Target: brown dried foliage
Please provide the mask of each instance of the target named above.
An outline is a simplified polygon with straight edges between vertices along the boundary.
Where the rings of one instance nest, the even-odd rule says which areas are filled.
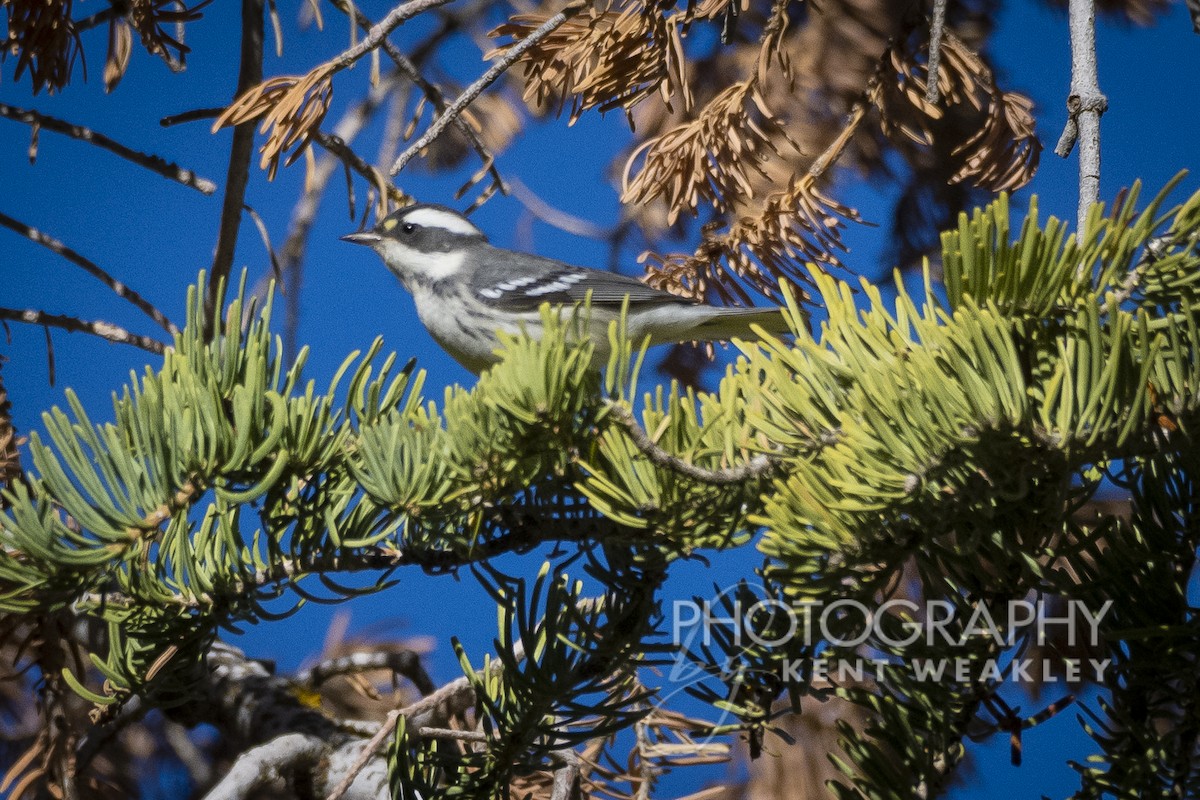
[[[185,56],[191,50],[185,44],[166,32],[164,26],[169,25],[173,26],[197,20],[202,17],[200,11],[213,0],[205,0],[190,8],[176,0],[133,0],[128,17],[130,24],[140,34],[143,45],[149,53],[159,56],[170,64],[182,63]]]
[[[823,194],[816,185],[816,176],[806,174],[793,179],[788,187],[767,197],[757,213],[740,217],[724,234],[716,235],[706,230],[702,243],[691,256],[644,254],[642,260],[648,264],[646,280],[650,285],[688,297],[705,298],[712,292],[723,301],[752,304],[743,283],[767,297],[777,296],[779,278],[785,279],[798,289],[810,279],[802,265],[808,261],[840,267],[837,251],[846,251],[840,234],[847,222],[861,222],[858,212]]]
[[[619,10],[596,10],[569,20],[528,51],[518,63],[524,67],[524,100],[534,107],[556,106],[559,114],[570,100],[572,123],[587,109],[595,108],[603,112],[617,108],[628,110],[657,91],[668,107],[675,98],[686,108],[691,106],[691,97],[684,71],[686,61],[678,28],[663,12],[665,7],[656,2],[646,5],[633,0]],[[514,42],[488,53],[487,58],[498,57],[550,18],[551,12],[516,15],[490,33],[492,37],[512,36]]]
[[[285,154],[291,151],[283,165],[288,166],[303,155],[328,111],[332,96],[332,75],[335,70],[331,64],[325,63],[303,76],[282,76],[271,78],[247,91],[225,110],[212,126],[214,132],[222,127],[236,125],[261,118],[260,133],[269,133],[261,149],[260,168],[268,170],[268,179],[273,179]]]
[[[108,47],[103,75],[103,80],[106,93],[114,90],[127,71],[132,51],[132,29],[126,20],[119,18],[114,18],[109,25]]]
[[[6,59],[11,52],[18,58],[13,80],[19,80],[26,69],[29,71],[33,93],[37,94],[44,86],[52,93],[65,87],[69,82],[75,59],[82,49],[80,38],[71,19],[72,0],[5,0],[4,5],[8,18],[6,41],[0,53],[0,59]]]
[[[936,146],[941,138],[963,130],[969,132],[966,138],[949,144],[951,183],[963,182],[994,192],[1016,190],[1033,178],[1039,162],[1041,145],[1036,137],[1031,100],[1015,92],[1004,92],[995,85],[991,71],[980,57],[953,35],[947,35],[942,44],[942,60],[937,79],[943,100],[937,105],[928,103],[925,97],[928,78],[926,63],[917,60],[915,53],[892,49],[888,73],[881,82],[875,97],[884,133],[898,144],[911,143],[923,148]]]
[[[633,152],[626,163],[621,200],[627,204],[647,204],[661,197],[667,205],[668,224],[673,224],[681,211],[687,209],[695,215],[702,200],[720,212],[729,211],[731,198],[748,199],[756,195],[752,173],[766,177],[762,163],[775,148],[769,128],[777,123],[753,81],[743,81],[730,86],[713,98],[695,118],[645,142]],[[644,155],[644,160],[637,176],[629,177],[635,164]]]

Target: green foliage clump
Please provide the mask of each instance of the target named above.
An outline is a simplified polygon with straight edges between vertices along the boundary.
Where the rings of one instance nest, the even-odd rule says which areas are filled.
[[[495,599],[500,620],[496,659],[476,670],[458,647],[486,747],[459,750],[398,730],[391,756],[395,785],[497,797],[528,771],[560,763],[571,747],[631,727],[655,713],[640,668],[662,654],[660,589],[673,561],[701,549],[740,546],[756,535],[767,566],[735,596],[767,596],[779,604],[846,599],[873,606],[899,592],[955,609],[958,645],[870,637],[851,647],[815,640],[767,648],[732,636],[670,654],[692,659],[706,677],[692,692],[723,717],[707,733],[745,732],[756,755],[780,714],[835,696],[866,711],[864,725],[842,725],[836,792],[845,797],[908,797],[936,792],[965,755],[964,737],[1031,728],[1040,718],[1018,718],[1000,697],[1006,681],[973,669],[1028,645],[970,636],[963,621],[988,602],[1043,596],[1117,608],[1103,620],[1098,654],[1114,664],[1104,702],[1086,723],[1104,754],[1081,771],[1081,797],[1200,794],[1194,763],[1196,631],[1187,593],[1197,542],[1192,431],[1200,401],[1200,194],[1164,212],[1166,190],[1138,212],[1135,189],[1106,216],[1097,207],[1078,237],[1032,210],[1014,238],[1004,198],[943,235],[942,285],[928,265],[916,291],[898,279],[890,292],[813,275],[827,316],[814,334],[793,306],[794,340],[747,344],[714,393],[657,389],[642,398],[641,440],[621,412],[637,394],[640,359],[618,329],[605,377],[592,368],[593,347],[547,310],[544,339],[506,338],[502,361],[471,389],[449,388],[440,405],[422,398],[423,375],[372,348],[349,359],[323,392],[301,378],[304,356],[285,367],[269,331],[270,307],[255,315],[235,299],[214,339],[205,339],[201,293],[192,292],[188,325],[164,360],[114,399],[114,422],[96,426],[73,396],[44,419],[49,441],[31,440],[35,476],[12,489],[0,528],[0,609],[13,613],[71,608],[109,624],[108,650],[92,658],[109,683],[103,694],[74,683],[99,703],[145,693],[161,704],[187,702],[189,684],[218,628],[273,618],[265,603],[289,592],[310,599],[309,575],[337,599],[382,590],[404,565],[439,572],[472,568]],[[552,541],[574,548],[530,584],[496,572],[489,559]],[[817,658],[871,652],[889,665],[866,681],[816,678]],[[968,659],[971,679],[923,680],[914,663],[944,657]],[[1113,487],[1128,493],[1128,514],[1080,512]],[[593,598],[562,573],[580,563],[600,589]],[[336,572],[370,572],[375,582],[350,588],[332,581]],[[766,613],[753,622],[777,632],[781,619]],[[913,621],[902,615],[885,619],[883,630]]]

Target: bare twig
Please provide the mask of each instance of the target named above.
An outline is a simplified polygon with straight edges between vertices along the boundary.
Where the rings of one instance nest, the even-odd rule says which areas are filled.
[[[380,45],[393,30],[409,19],[427,10],[447,4],[450,0],[410,0],[393,9],[384,19],[370,29],[364,39],[329,62],[335,70],[344,69]]]
[[[354,781],[383,745],[394,729],[398,719],[403,714],[403,710],[395,709],[388,714],[373,737],[364,745],[355,761],[341,781],[327,796],[325,800],[339,800],[347,792]]]
[[[930,28],[930,37],[928,53],[926,100],[930,105],[936,105],[940,99],[939,81],[938,81],[941,57],[941,46],[945,25],[947,0],[934,0]]]
[[[337,137],[319,131],[314,134],[314,140],[331,153],[336,156],[351,169],[372,183],[375,187],[384,191],[389,199],[398,205],[405,205],[411,202],[411,198],[391,182],[382,172],[366,162]]]
[[[409,727],[419,731],[428,727],[423,723],[444,712],[446,717],[453,716],[456,711],[464,711],[475,703],[475,695],[471,682],[465,675],[446,684],[431,694],[404,708],[391,711],[381,724],[379,730],[364,746],[354,764],[336,788],[327,796],[325,800],[339,800],[351,786],[356,778],[393,731],[400,716],[404,716]],[[517,660],[524,659],[524,648],[518,641],[513,647],[513,657]],[[490,664],[493,671],[502,670],[502,662],[498,659]]]
[[[606,406],[615,421],[624,428],[637,448],[655,465],[676,472],[699,482],[714,485],[727,485],[767,476],[777,467],[777,461],[761,454],[742,465],[716,470],[710,470],[695,465],[667,452],[657,445],[642,426],[638,424],[631,411],[623,405],[610,401]]]
[[[448,107],[448,102],[443,92],[422,75],[415,61],[406,55],[385,37],[381,43],[381,48],[392,60],[399,71],[413,83],[434,106],[438,114],[444,113]],[[464,135],[488,170],[496,187],[503,193],[507,193],[507,187],[503,178],[493,163],[494,159],[475,129],[458,115],[453,121],[456,128]],[[335,6],[344,12],[352,14],[354,20],[361,28],[369,33],[376,26],[353,5],[344,0],[331,0]]]
[[[437,117],[423,135],[399,155],[388,172],[394,176],[423,149],[431,143],[489,86],[494,82],[528,51],[587,5],[586,0],[575,0],[549,18],[525,38],[511,48],[473,83]]]
[[[1107,108],[1107,99],[1101,92],[1098,82],[1095,42],[1095,10],[1093,0],[1069,0],[1068,4],[1072,65],[1070,93],[1067,102],[1069,118],[1055,150],[1060,157],[1068,157],[1077,139],[1079,143],[1079,201],[1077,217],[1077,227],[1081,232],[1090,207],[1098,201],[1100,173],[1100,116]]]
[[[477,743],[488,743],[487,734],[482,731],[472,731],[430,727],[421,727],[417,732],[420,737],[444,739]]]
[[[222,107],[216,108],[202,108],[194,109],[165,117],[160,120],[160,126],[165,127],[169,127],[180,124],[197,121],[218,118],[226,109]]]
[[[167,178],[206,194],[213,194],[216,189],[215,183],[158,156],[137,151],[119,143],[105,135],[83,126],[73,124],[32,110],[17,108],[0,103],[0,116],[34,126],[35,130],[46,129],[95,145]]]
[[[153,338],[132,333],[116,325],[102,321],[89,321],[70,316],[50,314],[39,310],[0,308],[0,319],[3,319],[57,328],[72,332],[84,332],[120,344],[129,344],[155,354],[163,354],[166,348],[165,344]]]
[[[130,302],[173,336],[180,331],[161,311],[135,291],[111,276],[96,264],[56,239],[38,230],[0,212],[0,224],[63,257],[102,282],[118,296]]]
[[[286,292],[286,286],[279,259],[271,242],[270,236],[265,222],[255,209],[247,203],[242,207],[251,218],[257,229],[264,246],[267,251],[274,278],[281,292]]]
[[[216,308],[218,287],[227,281],[231,271],[241,219],[254,141],[255,121],[248,121],[235,127],[232,141],[217,242],[206,294],[206,319],[213,328],[220,311]],[[264,31],[264,0],[242,0],[242,34],[238,80],[235,96],[240,96],[262,81],[262,54]]]
[[[857,131],[872,103],[874,94],[878,89],[872,88],[865,97],[856,103],[848,116],[845,124],[838,135],[809,167],[808,174],[820,178],[841,155]]]
[[[349,674],[355,674],[372,670],[387,670],[405,676],[424,695],[432,693],[436,688],[426,672],[417,653],[411,650],[365,650],[323,661],[310,669],[299,672],[293,677],[296,683],[307,686],[317,686],[335,676]]]
[[[514,197],[538,219],[554,227],[577,236],[601,240],[610,240],[614,234],[613,230],[604,228],[588,220],[570,214],[547,203],[516,177],[510,179],[510,187]]]
[[[116,8],[110,6],[109,8],[101,10],[79,20],[73,21],[72,26],[76,32],[83,32],[118,17],[119,13]]]

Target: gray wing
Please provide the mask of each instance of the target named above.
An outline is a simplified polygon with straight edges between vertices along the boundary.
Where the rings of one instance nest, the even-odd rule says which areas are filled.
[[[694,305],[691,301],[651,287],[634,278],[615,273],[573,266],[561,261],[489,247],[485,261],[490,266],[475,273],[472,289],[477,298],[485,304],[507,312],[533,311],[544,302],[567,305],[585,301],[590,291],[592,307],[619,308],[628,296],[631,305],[644,307],[672,304]]]

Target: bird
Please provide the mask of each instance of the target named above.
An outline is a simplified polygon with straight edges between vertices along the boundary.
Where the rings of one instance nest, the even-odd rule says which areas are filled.
[[[413,296],[418,317],[433,339],[464,368],[477,375],[499,361],[499,332],[540,338],[543,321],[539,309],[545,302],[562,311],[590,302],[588,335],[594,342],[595,363],[606,363],[609,352],[608,328],[627,301],[626,331],[631,340],[639,343],[648,335],[651,344],[759,338],[752,325],[774,336],[791,332],[780,308],[716,307],[656,289],[632,277],[493,246],[483,231],[461,213],[439,204],[415,204],[392,212],[370,229],[341,236],[344,241],[371,247]]]

